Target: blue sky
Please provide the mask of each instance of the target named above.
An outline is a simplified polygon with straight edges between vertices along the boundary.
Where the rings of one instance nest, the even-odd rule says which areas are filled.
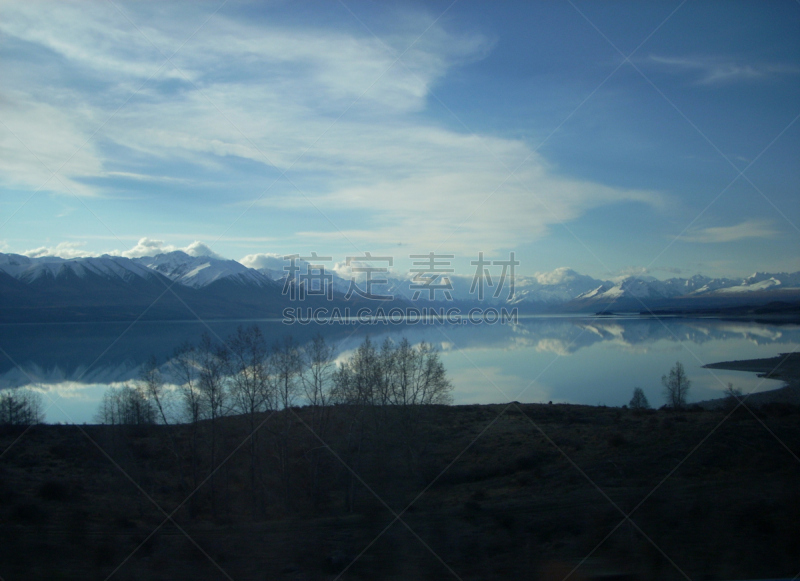
[[[261,253],[330,255],[337,260],[367,252],[394,257],[397,270],[408,269],[410,254],[451,253],[456,269],[469,274],[479,251],[499,260],[514,251],[524,275],[567,266],[597,277],[646,272],[659,278],[703,273],[713,276],[800,270],[800,2],[516,2],[284,2],[126,3],[117,0],[93,3],[6,2],[0,11],[0,251],[68,256],[113,253],[131,256],[204,243],[219,255],[240,260]]]

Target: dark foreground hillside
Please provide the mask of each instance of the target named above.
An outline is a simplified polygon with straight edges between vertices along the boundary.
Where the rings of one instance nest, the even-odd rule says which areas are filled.
[[[413,411],[334,406],[324,430],[326,446],[305,427],[318,424],[311,407],[260,416],[256,440],[247,440],[248,422],[241,416],[193,426],[36,426],[28,430],[6,428],[0,439],[0,573],[2,579],[379,579],[564,579],[575,569],[569,579],[729,579],[793,577],[800,572],[800,409],[772,404],[754,415],[741,408],[724,421],[726,411],[647,412],[577,405],[512,405],[433,407]]]

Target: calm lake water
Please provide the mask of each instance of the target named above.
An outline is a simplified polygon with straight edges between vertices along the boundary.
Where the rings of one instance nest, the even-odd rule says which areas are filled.
[[[800,326],[707,319],[677,319],[657,320],[635,317],[552,317],[520,318],[518,324],[465,325],[287,325],[274,321],[157,322],[32,325],[0,325],[0,388],[27,386],[46,393],[47,422],[92,422],[101,395],[110,386],[119,386],[138,377],[141,364],[152,355],[165,364],[177,346],[187,341],[197,343],[203,331],[224,339],[240,325],[258,324],[270,341],[291,333],[301,344],[320,331],[337,346],[338,357],[347,357],[368,335],[378,343],[388,336],[397,339],[405,336],[414,343],[424,340],[437,346],[454,387],[455,404],[511,402],[562,402],[616,406],[628,403],[634,387],[641,387],[654,407],[663,404],[660,379],[677,360],[683,363],[692,382],[690,402],[719,397],[729,381],[746,392],[779,388],[780,382],[758,378],[752,373],[702,369],[703,364],[727,360],[771,357],[800,347]]]

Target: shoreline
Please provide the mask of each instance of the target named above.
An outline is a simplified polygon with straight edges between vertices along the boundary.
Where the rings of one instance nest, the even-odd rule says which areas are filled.
[[[783,353],[775,357],[745,360],[738,360],[718,362],[704,365],[703,368],[751,372],[756,373],[758,377],[783,381],[784,385],[777,388],[747,395],[747,402],[757,405],[764,405],[772,403],[785,403],[800,405],[800,353]],[[724,397],[697,403],[700,405],[721,404],[726,399]]]

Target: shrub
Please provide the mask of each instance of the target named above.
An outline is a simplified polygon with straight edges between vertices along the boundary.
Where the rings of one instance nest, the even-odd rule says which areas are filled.
[[[640,387],[636,387],[633,391],[633,396],[629,403],[630,408],[637,411],[648,409],[651,407],[643,391]]]

